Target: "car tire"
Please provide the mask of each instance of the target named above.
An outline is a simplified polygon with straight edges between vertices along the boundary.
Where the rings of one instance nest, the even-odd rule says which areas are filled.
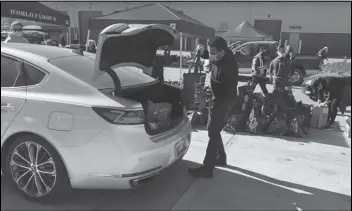
[[[299,68],[294,68],[291,73],[290,78],[290,79],[292,83],[292,85],[301,85],[303,83],[305,75],[306,75],[304,70],[303,70]]]
[[[35,135],[24,135],[14,139],[13,142],[6,152],[5,167],[5,171],[6,177],[10,180],[11,186],[18,190],[22,196],[28,200],[43,203],[54,203],[59,201],[62,197],[63,193],[69,190],[70,184],[67,172],[64,164],[60,156],[54,148],[46,141],[42,138]],[[32,158],[28,157],[31,151]],[[37,149],[39,149],[38,154]]]

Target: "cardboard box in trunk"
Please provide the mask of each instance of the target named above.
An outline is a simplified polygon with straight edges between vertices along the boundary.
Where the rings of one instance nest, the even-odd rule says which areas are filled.
[[[322,127],[327,123],[328,115],[328,108],[326,107],[314,107],[312,111],[312,116],[310,124],[311,129],[312,128],[318,128]]]
[[[149,102],[147,105],[147,110],[146,119],[151,128],[155,130],[156,129],[167,128],[170,124],[170,119],[172,107],[173,106],[169,103],[155,103]]]

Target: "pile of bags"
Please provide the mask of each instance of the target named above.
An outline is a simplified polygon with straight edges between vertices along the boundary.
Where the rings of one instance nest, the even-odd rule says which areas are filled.
[[[302,137],[307,134],[308,129],[310,126],[310,122],[312,115],[312,107],[301,102],[296,102],[292,93],[292,91],[288,90],[275,91],[266,97],[263,96],[262,93],[253,93],[249,85],[239,87],[239,105],[233,111],[226,125],[225,130],[232,133],[243,131],[258,134],[268,134],[280,136],[284,135],[296,137]]]

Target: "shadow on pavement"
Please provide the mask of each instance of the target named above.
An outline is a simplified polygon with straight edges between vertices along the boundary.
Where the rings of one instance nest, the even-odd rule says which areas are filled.
[[[240,135],[251,136],[259,136],[275,138],[281,139],[286,141],[295,142],[308,143],[312,143],[312,142],[321,144],[350,148],[350,145],[348,144],[348,140],[345,136],[343,132],[338,125],[334,125],[334,126],[331,130],[313,129],[309,129],[308,134],[301,138],[292,137],[286,136],[273,136],[269,134],[254,134],[245,132],[241,132],[237,133]]]
[[[164,172],[152,181],[139,188],[136,192],[128,191],[75,190],[66,195],[65,201],[61,200],[61,204],[53,205],[43,205],[31,203],[20,197],[16,191],[10,189],[2,179],[2,185],[1,189],[2,197],[1,202],[3,210],[81,210],[85,209],[90,210],[205,210],[299,210],[298,208],[305,210],[350,210],[351,204],[351,197],[349,196],[300,185],[279,180],[253,172],[232,166],[216,169],[215,174],[213,179],[194,179],[187,173],[187,169],[199,166],[199,164],[185,160],[182,161]]]
[[[235,134],[237,134],[247,136],[253,136],[272,137],[282,139],[287,141],[296,142],[308,143],[313,142],[328,145],[350,148],[350,146],[347,139],[344,134],[344,125],[340,125],[340,123],[339,122],[335,122],[332,129],[326,130],[311,128],[308,130],[308,134],[302,138],[298,138],[286,136],[273,136],[269,134],[257,134],[246,132],[239,132]],[[206,125],[196,125],[198,126],[193,129],[193,132],[204,131],[208,130],[207,129]]]
[[[331,192],[292,183],[283,181],[250,171],[232,166],[228,166],[224,168],[217,169],[212,180],[202,179],[198,179],[191,188],[174,208],[174,210],[350,210],[351,204],[351,197],[346,195]]]

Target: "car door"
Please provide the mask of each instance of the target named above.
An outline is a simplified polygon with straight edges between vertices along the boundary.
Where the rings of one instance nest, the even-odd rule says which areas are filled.
[[[22,63],[18,60],[1,54],[1,138],[4,134],[13,121],[21,110],[26,100],[26,88],[22,86],[23,87],[19,87],[15,84],[21,83],[21,72]]]
[[[243,44],[238,50],[236,53],[236,58],[238,62],[239,66],[239,74],[246,75],[251,74],[251,70],[253,58],[257,53],[258,49],[257,45],[251,44]]]

